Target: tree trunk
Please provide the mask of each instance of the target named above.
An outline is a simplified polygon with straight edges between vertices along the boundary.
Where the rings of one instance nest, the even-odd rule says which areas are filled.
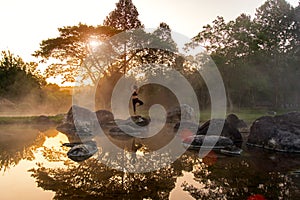
[[[231,98],[231,96],[229,92],[229,90],[228,88],[226,92],[227,94],[228,108],[229,112],[233,112],[234,106],[233,107],[233,102]]]

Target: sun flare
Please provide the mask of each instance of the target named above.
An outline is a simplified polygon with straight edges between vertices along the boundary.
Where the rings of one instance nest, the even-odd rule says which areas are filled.
[[[90,39],[88,43],[88,44],[91,48],[95,48],[99,47],[102,43],[101,41],[94,39]]]

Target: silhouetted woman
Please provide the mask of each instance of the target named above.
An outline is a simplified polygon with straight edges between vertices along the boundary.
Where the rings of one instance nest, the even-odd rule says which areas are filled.
[[[139,98],[138,100],[138,88],[135,84],[133,88],[134,90],[134,91],[132,95],[132,101],[134,113],[135,116],[136,114],[136,104],[139,104],[139,106],[144,104],[143,101],[142,102]]]

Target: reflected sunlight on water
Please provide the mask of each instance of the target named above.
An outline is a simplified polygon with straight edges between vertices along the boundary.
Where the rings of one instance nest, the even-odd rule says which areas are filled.
[[[46,139],[46,140],[43,145],[45,147],[50,148],[54,148],[55,150],[59,150],[61,149],[61,145],[64,143],[70,142],[69,141],[66,135],[63,134],[59,132],[58,133],[55,137],[51,138],[51,137]],[[58,145],[59,143],[60,145],[60,146]]]
[[[45,166],[50,167],[60,167],[64,166],[62,161],[54,163],[48,161],[45,156],[44,152],[46,148],[60,150],[62,150],[58,144],[68,141],[66,136],[54,130],[53,129],[51,134],[57,135],[54,137],[49,137],[42,134],[43,140],[44,138],[44,143],[41,145],[35,142],[36,140],[32,142],[32,146],[28,146],[24,144],[23,148],[12,151],[14,142],[19,139],[15,138],[21,135],[14,135],[9,132],[5,135],[6,139],[0,138],[6,141],[12,142],[8,149],[8,154],[12,152],[16,155],[21,155],[20,162],[16,157],[17,161],[12,161],[15,159],[13,153],[10,158],[12,160],[11,164],[8,168],[4,168],[0,171],[1,175],[0,181],[1,195],[1,199],[9,200],[12,199],[32,199],[30,200],[38,199],[36,200],[45,199],[52,199],[55,194],[51,191],[44,191],[42,188],[38,187],[36,181],[31,175],[28,171],[38,163],[44,163]],[[26,134],[27,127],[21,126],[14,129],[20,130],[24,129],[22,134]],[[32,151],[32,159],[21,152]],[[40,137],[39,131],[35,130],[37,133],[38,137]],[[17,134],[20,134],[20,131],[17,131]]]
[[[183,175],[182,177],[178,177],[175,184],[175,187],[170,193],[169,199],[176,200],[191,200],[195,199],[186,191],[183,191],[182,186],[182,184],[186,183],[191,184],[199,188],[203,188],[205,186],[194,180],[194,176],[192,172],[188,172],[182,171]]]
[[[27,171],[32,168],[35,164],[36,161],[32,161],[22,160],[17,166],[13,167],[6,172],[1,171],[0,185],[1,191],[1,199],[5,200],[28,199],[32,200],[51,199],[54,197],[55,193],[51,191],[45,191],[41,188],[38,187],[34,178],[29,175],[31,174]]]

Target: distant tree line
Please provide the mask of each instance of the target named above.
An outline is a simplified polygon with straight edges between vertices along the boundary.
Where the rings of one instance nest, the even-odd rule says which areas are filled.
[[[52,84],[46,84],[45,78],[41,74],[37,69],[38,64],[34,62],[26,62],[20,57],[15,55],[9,51],[2,51],[0,58],[0,112],[6,111],[15,112],[45,113],[52,112],[62,112],[67,110],[71,103],[71,97],[70,93],[66,92],[60,90],[59,86]]]
[[[196,35],[188,45],[190,47],[201,45],[205,47],[215,62],[221,73],[226,87],[228,102],[231,107],[235,106],[240,107],[267,106],[276,108],[283,107],[299,106],[300,102],[300,66],[300,6],[294,8],[284,0],[268,0],[260,7],[256,11],[254,19],[249,16],[242,14],[233,21],[225,22],[223,18],[219,17],[210,24],[203,27],[203,30]]]
[[[26,97],[34,95],[38,102],[40,100],[39,95],[35,96],[34,94],[41,94],[41,86],[45,85],[45,81],[43,77],[36,72],[37,63],[31,62],[24,62],[22,58],[15,56],[9,51],[2,51],[0,59],[0,98],[4,98],[14,103],[19,103],[23,101]]]

